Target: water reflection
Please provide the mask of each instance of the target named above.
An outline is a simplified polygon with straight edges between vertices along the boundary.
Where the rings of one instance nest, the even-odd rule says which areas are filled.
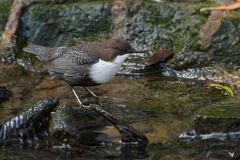
[[[115,128],[95,113],[82,111],[73,109],[73,116],[68,111],[64,118],[75,117],[80,130],[78,136],[66,135],[59,138],[51,133],[49,137],[28,140],[27,146],[21,147],[18,145],[8,148],[0,151],[0,156],[13,156],[18,155],[19,157],[27,155],[34,159],[40,159],[47,156],[51,159],[125,159],[129,158],[134,159],[146,159],[173,158],[191,159],[193,156],[200,159],[205,157],[207,153],[202,145],[194,143],[188,144],[179,141],[178,136],[185,131],[191,129],[193,117],[203,109],[206,104],[218,103],[219,99],[211,95],[212,94],[206,86],[205,81],[190,80],[165,77],[159,74],[144,75],[140,78],[134,77],[117,76],[111,83],[92,88],[98,95],[106,110],[122,119],[139,131],[148,137],[149,142],[149,146],[124,145],[121,141],[121,136]],[[26,79],[37,79],[36,76],[26,75],[18,79],[16,78],[2,83],[15,93],[10,101],[11,103],[6,103],[3,107],[16,103],[26,105],[43,98],[48,95],[60,98],[60,103],[64,102],[66,104],[75,103],[75,99],[72,95],[71,91],[64,83],[56,81],[44,80],[40,77],[37,83],[33,83],[26,85]],[[78,93],[82,97],[88,97],[81,89],[77,89]],[[7,118],[13,115],[5,115],[2,121]],[[71,105],[67,105],[67,109],[71,111]],[[225,150],[232,148],[225,145]],[[219,150],[210,149],[214,152],[219,152]],[[58,115],[63,118],[63,113]],[[2,113],[6,112],[2,108]],[[90,113],[91,117],[87,118]]]

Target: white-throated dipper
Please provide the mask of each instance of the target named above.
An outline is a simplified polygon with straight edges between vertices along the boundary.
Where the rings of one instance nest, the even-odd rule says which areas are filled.
[[[50,74],[54,79],[58,79],[66,81],[70,86],[90,86],[102,84],[108,82],[117,72],[120,68],[122,64],[129,54],[134,53],[141,53],[145,51],[136,51],[127,41],[119,39],[112,39],[101,42],[89,42],[77,45],[72,47],[57,47],[53,48],[40,46],[31,44],[22,50],[36,55],[39,60],[43,61],[42,68]]]
[[[42,68],[50,74],[54,79],[58,79],[66,81],[70,86],[82,86],[87,89],[92,95],[96,97],[94,93],[86,87],[96,85],[102,84],[108,82],[117,72],[120,68],[122,64],[129,54],[134,53],[142,53],[147,51],[138,51],[133,48],[127,41],[119,39],[112,39],[101,42],[89,42],[71,47],[58,47],[52,48],[40,46],[31,44],[23,50],[37,56],[39,60],[43,62]],[[148,141],[146,137],[142,134],[109,113],[102,108],[100,102],[99,105],[91,104],[88,106],[83,105],[77,95],[73,87],[72,90],[80,105],[84,107],[90,107],[99,113],[105,118],[115,125],[115,126],[123,136],[124,141],[128,142],[131,141],[136,141],[141,144],[146,145]]]

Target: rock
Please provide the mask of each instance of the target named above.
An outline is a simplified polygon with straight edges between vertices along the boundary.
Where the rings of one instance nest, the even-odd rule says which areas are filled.
[[[240,56],[239,52],[240,46],[238,45],[240,41],[239,37],[240,37],[239,27],[240,23],[240,16],[238,16],[234,18],[229,17],[225,17],[222,21],[222,22],[217,32],[216,32],[212,38],[211,43],[211,47],[208,52],[212,58],[213,64],[221,65],[221,64],[227,67],[239,66],[240,64],[239,56]]]
[[[10,96],[12,96],[11,90],[10,92],[6,87],[2,86],[0,86],[0,105],[5,101],[9,99]]]
[[[195,119],[194,122],[194,129],[195,129],[197,133],[203,134],[215,132],[229,132],[240,131],[240,111],[240,96],[236,96],[236,97],[218,102],[213,105],[204,107],[204,108]]]
[[[1,1],[0,2],[0,60],[4,62],[8,62],[12,63],[14,62],[16,58],[15,53],[14,55],[16,45],[15,41],[15,37],[12,37],[11,40],[10,45],[5,48],[6,47],[2,46],[2,34],[5,28],[6,22],[7,24],[8,17],[13,0],[3,0]]]
[[[13,0],[1,0],[0,3],[0,36],[4,30],[6,22],[7,22],[8,17],[10,10],[11,5]]]
[[[210,4],[205,1],[195,1],[187,6],[185,2],[170,3],[174,1],[168,1],[168,0],[160,3],[140,1],[136,2],[132,1],[128,4],[123,3],[121,8],[117,8],[117,2],[111,13],[111,6],[109,2],[105,1],[94,1],[92,2],[78,1],[74,3],[69,3],[49,6],[48,4],[35,4],[28,7],[22,16],[20,28],[18,35],[28,41],[42,45],[51,46],[71,45],[85,41],[96,41],[106,39],[116,35],[128,40],[139,49],[149,49],[150,53],[141,56],[137,55],[132,55],[129,62],[125,63],[122,71],[131,71],[142,72],[144,69],[144,65],[135,62],[143,62],[143,59],[152,54],[153,51],[160,48],[173,49],[174,53],[174,57],[171,63],[171,67],[177,69],[185,69],[189,67],[198,67],[218,65],[223,65],[229,67],[240,64],[238,50],[239,50],[238,39],[240,33],[238,27],[239,23],[239,16],[232,17],[223,17],[223,13],[217,21],[213,13],[207,21],[208,14],[199,12],[199,9]],[[11,54],[7,54],[8,56],[4,57],[4,61],[11,62],[17,58]],[[125,10],[120,15],[120,20],[118,21],[119,16],[115,14],[120,13],[121,9]],[[112,28],[115,23],[120,23],[122,25]],[[210,25],[215,19],[218,23]],[[6,22],[6,15],[2,15]],[[11,49],[9,53],[14,52]],[[129,10],[127,15],[126,9]],[[120,32],[122,34],[115,34]]]
[[[143,3],[132,15],[126,23],[125,28],[125,32],[122,37],[132,42],[137,46],[141,48],[146,48],[152,50],[156,50],[162,48],[173,49],[176,55],[185,45],[191,45],[193,46],[197,44],[198,32],[202,23],[204,23],[204,16],[197,12],[197,4],[192,4],[191,8],[185,7],[184,3],[176,3],[172,4],[168,3]]]
[[[8,64],[1,62],[0,63],[0,80],[6,79],[7,78],[11,78],[23,75],[24,73],[24,69],[22,67],[15,64]]]
[[[197,116],[195,116],[193,127],[193,130],[191,131],[180,134],[180,138],[184,140],[190,141],[194,140],[195,141],[207,141],[211,143],[211,142],[218,141],[239,141],[240,137],[240,113],[239,115],[240,107],[239,108],[240,100],[240,96],[237,96],[231,99],[226,99],[204,107]]]
[[[174,70],[170,68],[167,68],[163,70],[161,74],[164,76],[171,77],[175,77],[187,79],[203,80],[208,82],[215,83],[221,83],[221,84],[229,86],[233,91],[236,95],[239,91],[240,87],[240,71],[237,66],[235,69],[227,70],[225,68],[221,67],[203,67],[201,68],[190,68],[183,70]]]
[[[156,64],[160,62],[164,62],[170,59],[170,57],[171,59],[173,55],[172,51],[164,49],[160,49],[156,51],[156,53],[155,51],[153,55],[144,60],[144,62],[146,66],[150,66]]]
[[[177,53],[173,60],[171,64],[171,67],[178,70],[186,69],[190,68],[194,67],[192,68],[198,67],[196,68],[201,68],[208,65],[209,64],[210,56],[207,54],[201,51],[194,51],[188,47],[185,48],[183,48],[178,54]]]
[[[139,48],[144,49],[148,49],[151,51],[161,48],[173,49],[175,55],[171,63],[171,68],[180,69],[192,67],[198,67],[218,65],[231,66],[240,65],[238,50],[239,50],[238,42],[240,33],[238,28],[239,24],[239,16],[235,16],[234,18],[226,17],[219,21],[220,23],[213,29],[211,34],[207,35],[211,37],[201,39],[200,35],[200,31],[203,25],[213,20],[213,17],[207,20],[207,14],[199,12],[202,3],[191,3],[189,8],[183,3],[176,3],[172,4],[168,3],[146,3],[141,5],[128,19],[124,28],[125,33],[121,36],[130,41]],[[209,41],[208,45],[204,44],[207,38]],[[206,31],[206,24],[205,29]]]
[[[150,53],[142,55],[132,55],[122,68],[121,73],[138,72],[144,72],[144,68],[143,59],[153,54],[153,51],[160,49],[172,49],[174,53],[174,57],[170,64],[171,68],[178,69],[184,69],[188,68],[218,65],[232,66],[240,64],[237,52],[239,49],[238,43],[239,31],[237,28],[239,22],[238,18],[224,18],[217,20],[218,24],[211,31],[211,33],[204,37],[204,30],[208,30],[210,21],[214,20],[214,15],[207,20],[209,14],[198,12],[201,7],[209,5],[208,2],[202,3],[197,2],[188,4],[179,2],[175,3],[165,2],[161,3],[147,2],[142,1],[127,3],[121,1],[122,8],[117,8],[118,0],[111,10],[111,6],[109,2],[102,1],[100,2],[86,2],[81,1],[74,3],[69,3],[56,5],[52,5],[51,8],[46,4],[35,4],[27,8],[26,12],[22,16],[19,35],[28,41],[42,45],[51,46],[72,45],[87,41],[97,41],[110,38],[114,36],[120,37],[129,40],[137,49],[148,49]],[[125,14],[128,7],[128,15]],[[117,23],[121,23],[111,29]],[[116,13],[121,14],[119,18]],[[50,13],[51,16],[44,16]],[[122,14],[121,9],[124,10]]]
[[[59,46],[66,45],[69,41],[77,38],[86,39],[90,40],[95,41],[99,39],[106,39],[111,36],[111,6],[106,2],[80,2],[76,3],[70,3],[58,5],[39,4],[35,4],[29,7],[24,13],[22,18],[19,32],[21,37],[32,43],[47,46]]]
[[[59,144],[66,143],[66,142],[72,146],[79,146],[80,144],[91,145],[99,145],[100,143],[109,142],[109,138],[102,133],[98,131],[95,129],[100,128],[106,125],[106,121],[103,121],[101,117],[99,115],[92,111],[87,109],[77,108],[73,108],[74,104],[67,103],[57,108],[57,109],[52,115],[52,117],[50,127],[50,134],[53,138],[55,144]]]
[[[46,122],[46,120],[57,105],[58,104],[58,100],[54,99],[46,99],[41,101],[40,101],[32,107],[26,111],[23,112],[15,117],[12,118],[8,121],[2,124],[0,128],[0,143],[1,145],[6,144],[9,140],[14,139],[21,138],[23,141],[27,139],[24,138],[32,138],[38,134],[39,133],[47,130],[48,122],[49,118]],[[44,125],[41,124],[44,123]],[[25,143],[27,143],[26,142],[22,142]]]

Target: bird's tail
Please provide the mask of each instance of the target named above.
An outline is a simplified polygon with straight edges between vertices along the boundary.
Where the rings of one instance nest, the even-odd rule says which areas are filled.
[[[49,48],[37,45],[30,43],[29,43],[27,47],[23,48],[23,51],[36,55],[38,59],[44,61],[45,59],[46,53],[48,49]]]

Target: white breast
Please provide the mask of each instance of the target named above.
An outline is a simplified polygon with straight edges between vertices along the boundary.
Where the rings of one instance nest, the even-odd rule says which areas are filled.
[[[99,60],[99,62],[95,64],[94,63],[90,69],[90,78],[94,81],[101,84],[101,83],[105,83],[112,79],[113,76],[116,75],[117,72],[120,68],[122,64],[128,56],[128,54],[124,54],[126,55],[117,56],[113,62],[108,62],[103,60]]]

